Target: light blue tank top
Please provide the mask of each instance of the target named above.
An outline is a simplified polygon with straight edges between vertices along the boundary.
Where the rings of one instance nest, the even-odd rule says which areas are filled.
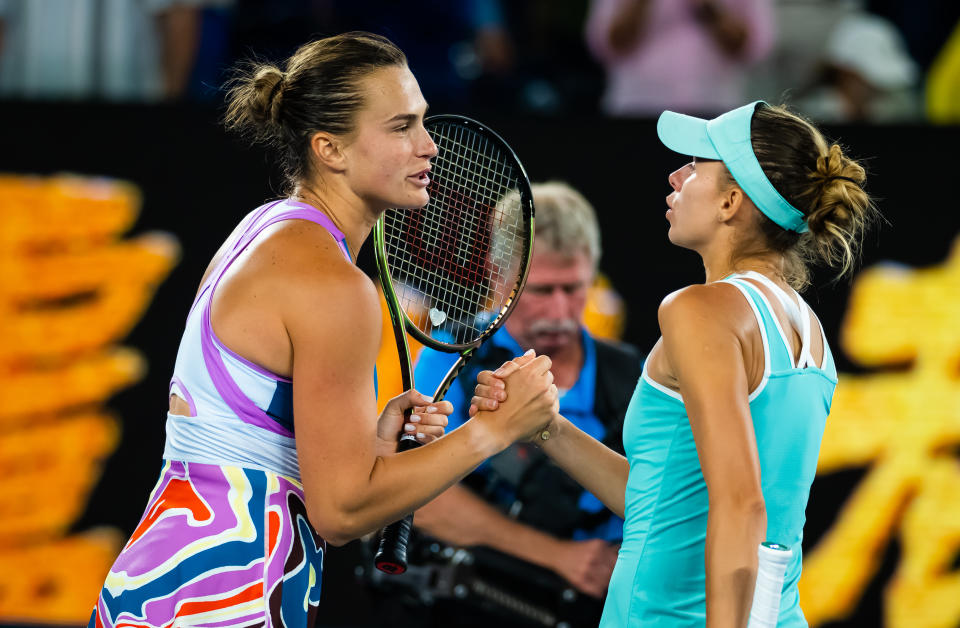
[[[610,584],[601,624],[602,628],[652,626],[703,626],[705,622],[705,548],[708,498],[688,417],[680,394],[650,379],[645,366],[624,420],[623,439],[630,468],[625,497],[624,539]],[[837,381],[836,368],[825,338],[822,364],[814,364],[810,352],[810,319],[806,305],[798,295],[788,296],[770,280],[756,273],[745,273],[724,279],[739,289],[749,303],[759,323],[766,362],[761,382],[748,398],[755,431],[767,517],[767,540],[790,546],[794,551],[783,586],[778,627],[807,626],[799,605],[797,588],[802,562],[801,544],[807,499],[815,474],[821,439]],[[764,283],[776,295],[800,332],[802,347],[799,359],[795,363],[788,340],[764,293],[744,277]]]

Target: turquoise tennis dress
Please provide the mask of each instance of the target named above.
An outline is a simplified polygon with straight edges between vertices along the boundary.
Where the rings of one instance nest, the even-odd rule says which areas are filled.
[[[626,414],[623,437],[630,468],[626,490],[624,538],[610,584],[601,622],[603,628],[667,626],[672,627],[703,626],[705,622],[705,544],[709,501],[687,413],[680,394],[651,380],[645,367]],[[807,499],[815,474],[819,448],[837,380],[835,364],[825,339],[822,364],[815,364],[810,353],[810,319],[806,305],[797,294],[789,295],[762,275],[753,272],[730,276],[724,280],[739,289],[750,305],[758,321],[764,347],[765,367],[760,385],[748,396],[761,468],[761,484],[767,512],[767,540],[787,545],[794,550],[783,584],[778,627],[807,626],[799,605],[797,585],[801,570],[801,544]],[[746,277],[769,286],[799,330],[802,343],[800,358],[795,363],[788,340],[765,294]]]

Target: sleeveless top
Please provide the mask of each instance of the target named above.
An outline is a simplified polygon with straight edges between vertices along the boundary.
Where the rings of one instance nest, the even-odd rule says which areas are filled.
[[[681,395],[651,379],[645,367],[627,412],[624,428],[624,445],[630,468],[625,497],[624,540],[610,584],[601,626],[702,626],[705,622],[705,546],[708,506],[708,496],[686,410]],[[797,586],[802,563],[801,541],[809,490],[815,475],[819,448],[837,380],[835,364],[822,331],[824,353],[821,365],[814,364],[810,351],[810,318],[807,306],[797,294],[789,296],[765,276],[751,272],[723,279],[744,294],[757,320],[764,349],[764,370],[761,382],[748,398],[755,432],[767,518],[766,540],[789,546],[794,551],[783,584],[778,626],[798,627],[807,625],[799,606]],[[800,333],[802,345],[799,360],[794,361],[790,344],[765,294],[744,277],[764,283],[779,300]]]
[[[268,628],[310,628],[317,622],[326,543],[309,522],[294,441],[292,407],[292,382],[240,357],[218,340],[211,327],[211,300],[219,282],[239,254],[267,227],[282,220],[303,219],[325,226],[349,260],[343,236],[325,215],[307,205],[287,200],[267,204],[252,212],[225,246],[223,256],[204,282],[187,318],[170,390],[186,401],[193,416],[168,415],[163,468],[140,521],[108,573],[87,628],[108,628],[137,625],[166,626],[264,626]]]
[[[176,360],[169,391],[187,401],[192,417],[168,414],[164,459],[225,465],[268,470],[300,480],[294,435],[291,380],[273,373],[233,352],[218,339],[212,328],[211,305],[213,295],[223,276],[240,254],[263,230],[277,222],[294,219],[308,220],[324,227],[337,242],[346,259],[351,260],[344,236],[328,217],[309,205],[288,199],[263,205],[248,216],[239,231],[227,245],[226,251],[201,288],[190,310]]]

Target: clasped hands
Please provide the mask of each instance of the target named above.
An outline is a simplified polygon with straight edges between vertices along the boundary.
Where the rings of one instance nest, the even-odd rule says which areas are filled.
[[[474,395],[470,403],[468,414],[472,418],[485,414],[498,415],[511,422],[515,440],[536,440],[549,438],[550,425],[555,421],[559,411],[559,394],[551,370],[552,362],[546,355],[536,356],[532,349],[508,362],[495,371],[484,370],[479,373]]]
[[[518,440],[531,440],[544,432],[559,412],[559,396],[551,371],[552,361],[546,356],[537,356],[531,351],[508,362],[495,371],[482,371],[478,376],[478,381],[469,411],[469,416],[485,425],[502,448]],[[443,436],[453,405],[447,401],[434,402],[430,397],[411,389],[389,400],[379,419],[377,429],[377,455],[388,455],[397,452],[397,434],[401,432],[414,435],[420,444],[427,444]],[[404,412],[411,410],[409,419],[405,420]],[[507,400],[507,389],[511,396]]]

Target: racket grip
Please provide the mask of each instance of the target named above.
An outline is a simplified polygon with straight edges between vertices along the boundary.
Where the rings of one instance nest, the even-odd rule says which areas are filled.
[[[392,575],[403,574],[407,569],[407,548],[413,522],[413,513],[387,526],[383,530],[380,545],[374,559],[375,567],[385,573]]]
[[[776,628],[779,615],[780,600],[786,569],[792,557],[792,550],[785,546],[774,543],[765,542],[758,546],[758,568],[752,606],[748,623],[748,628]]]
[[[407,569],[407,549],[413,522],[413,514],[411,513],[402,519],[386,526],[382,531],[380,544],[374,559],[375,567],[385,573],[392,575],[403,574]],[[404,436],[399,440],[398,451],[406,451],[422,445],[413,438]]]

